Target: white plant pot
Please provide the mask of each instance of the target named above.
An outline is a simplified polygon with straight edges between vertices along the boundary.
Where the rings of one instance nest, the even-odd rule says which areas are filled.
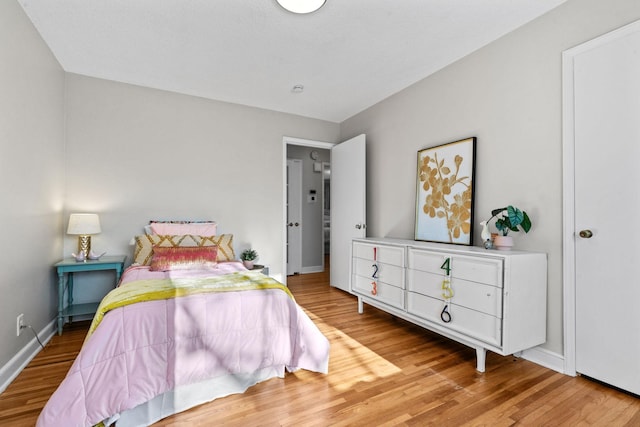
[[[499,250],[510,250],[513,246],[513,240],[512,236],[507,236],[499,235],[494,237],[494,246]]]
[[[243,263],[245,267],[249,270],[253,269],[254,263],[254,261],[253,260],[249,261],[250,260],[244,260]]]

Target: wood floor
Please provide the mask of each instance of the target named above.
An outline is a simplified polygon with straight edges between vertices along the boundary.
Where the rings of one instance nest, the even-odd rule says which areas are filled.
[[[326,274],[308,274],[289,278],[288,283],[297,300],[331,342],[330,373],[325,375],[301,371],[258,384],[243,394],[219,399],[161,421],[156,426],[458,426],[466,425],[475,426],[640,426],[640,399],[585,379],[565,376],[521,359],[488,353],[486,373],[475,371],[475,351],[367,306],[363,315],[358,315],[355,298],[341,291],[330,288]],[[41,409],[67,371],[79,349],[88,324],[68,325],[61,337],[56,336],[0,396],[0,426],[33,426]]]

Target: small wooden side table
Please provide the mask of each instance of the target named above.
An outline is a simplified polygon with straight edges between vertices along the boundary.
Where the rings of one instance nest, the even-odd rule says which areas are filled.
[[[104,256],[97,260],[88,260],[80,263],[73,258],[67,258],[55,264],[59,280],[58,281],[59,292],[58,299],[58,314],[57,321],[58,335],[62,335],[63,326],[65,317],[69,317],[70,321],[73,316],[89,314],[94,314],[99,306],[99,302],[79,304],[73,304],[73,293],[74,289],[73,276],[75,272],[88,272],[97,271],[114,270],[116,275],[114,287],[118,284],[123,270],[126,259],[126,255],[118,255],[114,256]],[[66,308],[64,306],[64,297],[65,283],[68,287],[68,304]]]

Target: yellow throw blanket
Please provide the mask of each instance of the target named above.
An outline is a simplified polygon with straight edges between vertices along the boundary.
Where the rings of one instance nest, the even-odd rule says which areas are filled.
[[[89,338],[96,329],[107,312],[116,308],[140,302],[167,299],[196,294],[215,292],[224,292],[265,289],[279,289],[288,294],[290,298],[295,299],[288,288],[276,280],[257,271],[243,271],[219,276],[191,278],[161,279],[145,279],[128,283],[109,292],[102,300],[94,317],[85,341]]]

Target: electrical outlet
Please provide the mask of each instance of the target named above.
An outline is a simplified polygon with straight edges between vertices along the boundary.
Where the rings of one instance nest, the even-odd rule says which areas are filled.
[[[16,336],[20,336],[21,334],[22,329],[25,327],[24,324],[24,314],[21,314],[17,316],[16,323]]]

